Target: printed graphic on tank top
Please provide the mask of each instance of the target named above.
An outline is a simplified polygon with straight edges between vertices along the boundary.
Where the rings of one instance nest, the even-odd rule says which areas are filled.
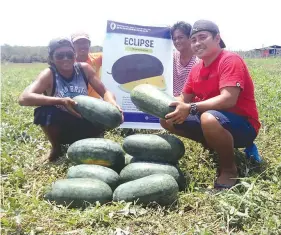
[[[52,70],[54,79],[53,84],[53,90],[51,96],[56,97],[65,98],[63,97],[68,97],[72,98],[79,95],[88,95],[88,84],[87,79],[80,65],[81,64],[75,63],[74,66],[73,74],[72,74],[71,78],[66,78],[58,72],[54,65],[50,69]],[[55,106],[65,111],[67,111],[67,109],[62,105],[57,105]]]

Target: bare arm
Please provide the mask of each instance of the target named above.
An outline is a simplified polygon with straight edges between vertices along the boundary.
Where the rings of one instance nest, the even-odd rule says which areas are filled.
[[[120,110],[121,112],[121,108],[117,105],[116,100],[116,98],[113,93],[112,93],[108,90],[106,88],[102,82],[98,78],[95,72],[91,66],[85,63],[81,63],[81,65],[88,79],[88,81],[95,91],[106,101],[118,107]]]
[[[198,109],[201,113],[206,111],[209,110],[223,110],[228,109],[234,107],[238,99],[239,94],[240,92],[240,88],[236,87],[226,87],[222,89],[221,90],[220,95],[217,96],[204,101],[198,102],[196,104]],[[176,110],[166,115],[166,118],[170,120],[167,121],[171,123],[181,124],[186,119],[189,114],[191,108],[189,103],[187,103],[180,101],[176,101],[171,103],[171,106],[176,106]]]
[[[57,97],[52,97],[43,95],[43,93],[47,90],[51,90],[53,84],[52,80],[53,78],[52,73],[50,69],[45,69],[45,70],[41,72],[35,81],[26,88],[20,96],[19,99],[19,104],[23,106],[34,106],[55,105],[63,105],[62,99]]]
[[[191,102],[193,97],[195,96],[192,94],[181,93],[181,95],[177,97],[175,97],[178,101],[182,102],[189,103]]]
[[[199,111],[202,112],[209,110],[222,110],[229,109],[235,106],[239,97],[240,89],[239,87],[224,87],[226,88],[222,88],[219,95],[215,97],[211,98],[207,100],[196,103]]]
[[[182,93],[180,96],[175,97],[176,100],[180,102],[183,102],[184,100]]]
[[[35,106],[56,105],[62,105],[71,113],[75,116],[77,117],[81,117],[81,115],[76,112],[73,108],[73,106],[77,104],[76,103],[75,101],[68,97],[63,98],[47,96],[43,95],[43,93],[47,90],[52,90],[53,84],[53,77],[52,73],[50,69],[46,69],[40,73],[36,80],[23,91],[19,98],[19,104],[22,106]]]

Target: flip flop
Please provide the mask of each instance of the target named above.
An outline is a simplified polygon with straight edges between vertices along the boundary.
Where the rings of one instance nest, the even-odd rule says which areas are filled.
[[[234,186],[236,185],[229,186],[231,185],[221,184],[220,184],[216,182],[214,184],[214,188],[219,190],[228,189],[232,188]]]
[[[217,183],[217,181],[214,182],[214,188],[218,190],[230,189],[235,186],[238,182],[238,181],[237,179],[234,185],[221,184]]]

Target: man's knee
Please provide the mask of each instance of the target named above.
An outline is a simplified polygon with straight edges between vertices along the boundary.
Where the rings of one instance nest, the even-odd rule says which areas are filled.
[[[215,116],[210,113],[206,112],[202,113],[202,114],[200,118],[202,128],[207,127],[217,127],[215,126],[220,125],[218,121]]]

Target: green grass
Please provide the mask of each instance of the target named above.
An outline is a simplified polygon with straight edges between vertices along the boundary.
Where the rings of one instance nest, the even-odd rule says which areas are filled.
[[[46,65],[40,64],[15,65],[11,64],[2,66],[1,147],[1,234],[111,234],[119,228],[134,234],[272,234],[281,234],[281,96],[281,59],[255,59],[246,61],[254,80],[258,107],[262,124],[256,143],[264,160],[263,164],[257,165],[246,160],[242,149],[236,151],[237,162],[241,176],[241,183],[232,190],[214,193],[208,189],[212,187],[215,176],[217,161],[216,155],[212,155],[194,142],[182,138],[186,147],[186,153],[180,162],[180,168],[191,175],[191,182],[185,192],[179,193],[179,200],[177,204],[167,208],[162,208],[158,206],[142,207],[131,204],[121,203],[111,203],[103,206],[95,205],[84,210],[70,209],[53,205],[43,200],[43,195],[47,188],[53,181],[65,177],[67,168],[71,165],[63,158],[56,163],[43,165],[37,163],[38,157],[49,151],[50,145],[39,128],[33,124],[33,107],[20,107],[17,102],[18,96]],[[121,142],[123,138],[118,130],[106,133],[106,138]],[[128,211],[129,206],[132,210]],[[122,212],[124,208],[126,213]]]

